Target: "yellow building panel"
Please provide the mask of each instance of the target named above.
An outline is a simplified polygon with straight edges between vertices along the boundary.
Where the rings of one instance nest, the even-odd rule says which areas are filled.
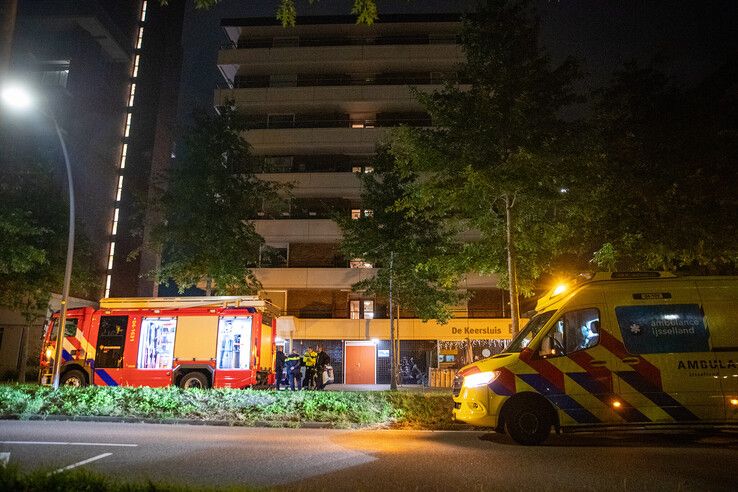
[[[179,316],[177,324],[174,351],[174,357],[180,363],[184,363],[195,360],[207,360],[216,358],[216,349],[217,327],[219,318],[216,316]]]
[[[399,338],[405,340],[435,340],[496,339],[507,340],[511,338],[511,324],[510,319],[483,319],[453,318],[446,324],[440,324],[433,320],[425,322],[419,319],[400,319],[396,326]],[[329,339],[368,340],[374,338],[385,339],[389,338],[389,319],[306,319],[294,318],[294,331],[291,338],[302,339]],[[522,324],[528,320],[521,320]]]

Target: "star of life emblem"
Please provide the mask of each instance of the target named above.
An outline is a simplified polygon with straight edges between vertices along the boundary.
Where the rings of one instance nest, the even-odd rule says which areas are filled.
[[[630,325],[630,332],[633,334],[640,334],[642,330],[641,329],[640,325],[634,323]]]

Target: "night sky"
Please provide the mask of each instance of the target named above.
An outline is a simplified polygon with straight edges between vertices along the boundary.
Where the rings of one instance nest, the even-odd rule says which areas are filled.
[[[570,55],[578,59],[588,76],[586,85],[594,87],[607,80],[608,75],[625,61],[635,59],[646,62],[658,52],[666,58],[664,67],[680,83],[688,84],[700,79],[725,61],[729,55],[736,56],[738,49],[736,40],[738,3],[734,0],[669,0],[538,0],[543,43],[556,61]],[[180,121],[186,121],[193,108],[212,106],[213,88],[222,81],[216,66],[217,50],[226,39],[220,27],[220,18],[249,17],[273,17],[279,1],[245,0],[222,0],[221,4],[210,11],[196,11],[188,0],[183,39],[184,56],[179,105]],[[454,12],[474,10],[475,1],[409,0],[379,1],[379,14],[403,13]],[[321,0],[311,7],[306,0],[298,0],[298,15],[349,15],[352,0]]]

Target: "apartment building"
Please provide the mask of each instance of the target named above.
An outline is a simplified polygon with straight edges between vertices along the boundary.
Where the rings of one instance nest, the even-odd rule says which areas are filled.
[[[218,66],[229,87],[215,90],[215,107],[233,102],[252,122],[246,136],[255,154],[264,157],[263,179],[294,183],[293,197],[289,205],[265,203],[255,220],[257,231],[267,240],[256,273],[263,285],[263,294],[284,311],[279,323],[279,336],[298,350],[322,342],[333,359],[338,381],[350,383],[381,383],[389,381],[389,324],[386,301],[350,291],[353,284],[376,273],[373,267],[356,258],[344,258],[337,248],[342,234],[331,216],[336,211],[358,217],[369,212],[361,207],[359,174],[372,172],[372,158],[378,144],[391,128],[402,125],[429,126],[433,123],[412,95],[410,87],[432,90],[454,75],[464,55],[458,43],[459,15],[384,15],[372,26],[356,25],[354,17],[302,17],[295,28],[285,29],[273,18],[224,19],[221,24],[230,41],[218,54]],[[421,322],[410,312],[402,312],[399,328],[404,382],[420,382],[413,365],[424,372],[427,367],[459,364],[461,359],[496,353],[509,336],[509,320],[504,318],[505,301],[493,278],[470,277],[462,287],[475,294],[448,325]]]

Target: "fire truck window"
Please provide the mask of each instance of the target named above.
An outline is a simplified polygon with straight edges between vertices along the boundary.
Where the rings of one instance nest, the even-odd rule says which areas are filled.
[[[173,353],[177,318],[143,318],[141,326],[138,360],[138,368],[143,369],[171,369],[173,361]]]
[[[65,336],[68,337],[75,336],[78,324],[78,319],[71,318],[67,318],[65,324]],[[52,332],[50,336],[50,340],[55,340],[57,335],[58,318],[54,320],[52,327]]]
[[[101,316],[99,325],[97,347],[95,357],[95,368],[121,368],[123,364],[123,354],[128,317],[126,316]]]
[[[251,339],[252,317],[224,317],[219,320],[217,354],[218,369],[247,369],[250,367],[251,349]]]

